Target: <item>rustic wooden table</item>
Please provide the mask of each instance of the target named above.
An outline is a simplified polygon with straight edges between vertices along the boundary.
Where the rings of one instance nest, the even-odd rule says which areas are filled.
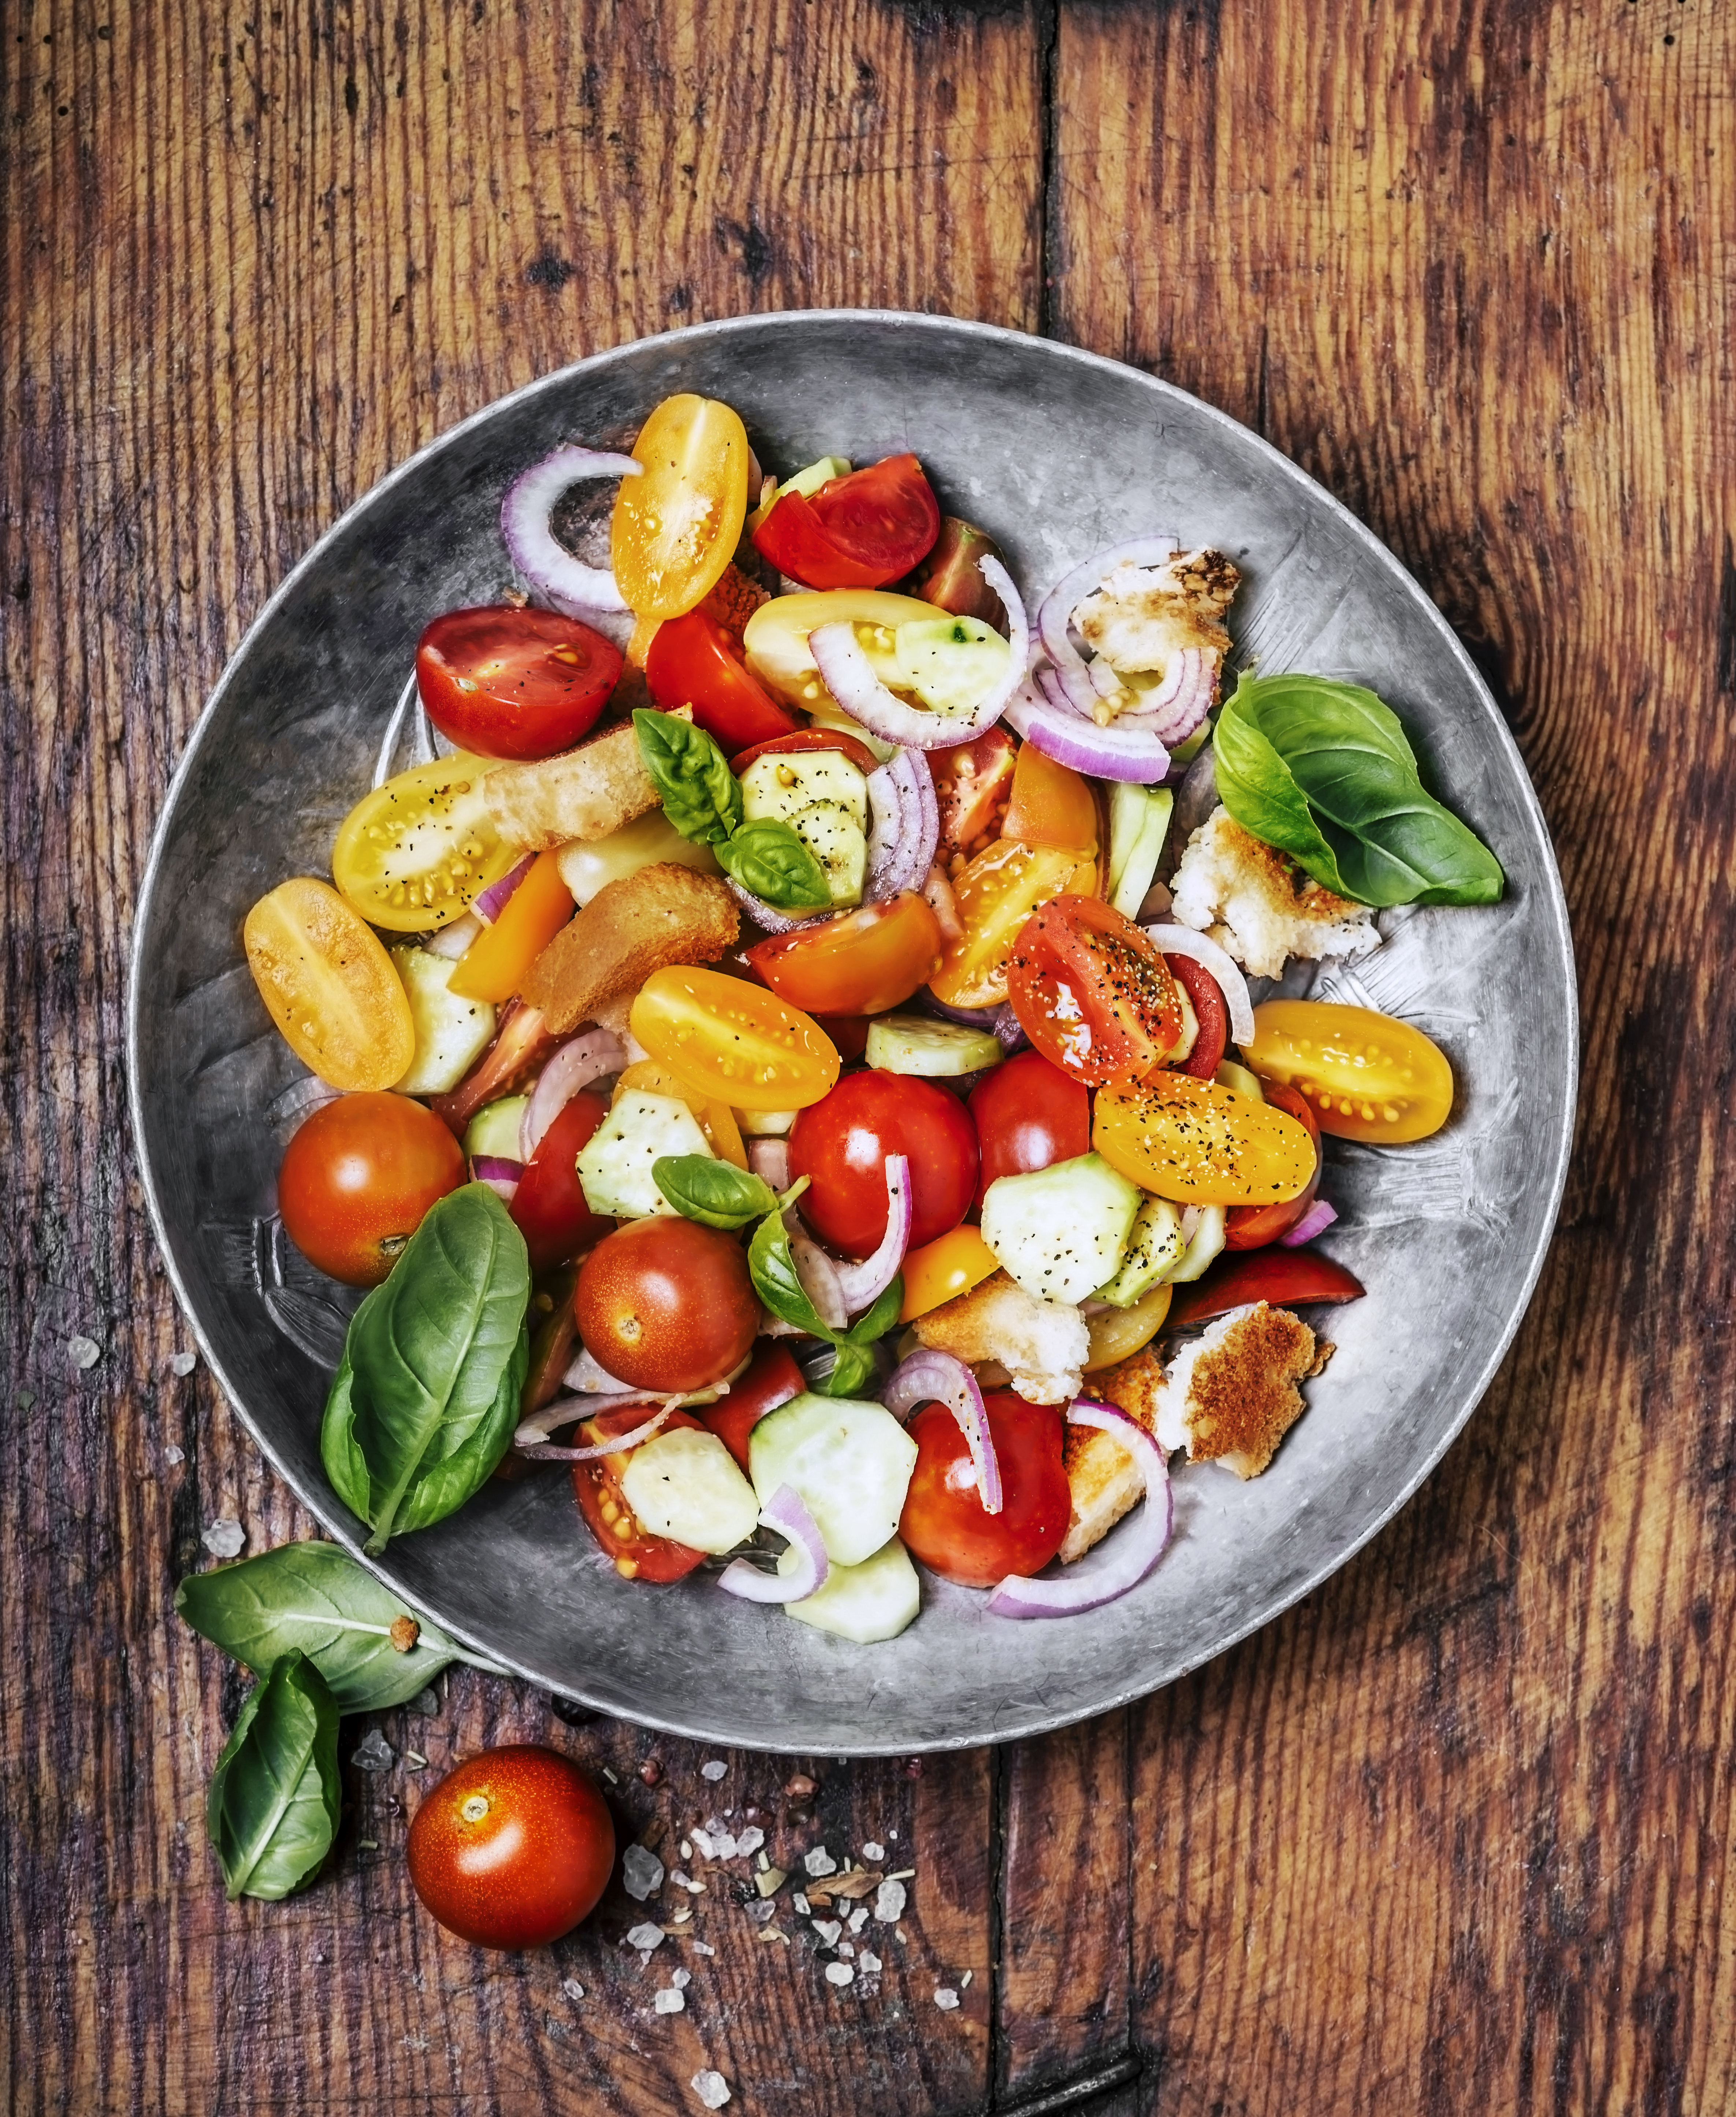
[[[1128,7],[963,0],[433,0],[421,8],[172,0],[16,0],[4,27],[0,574],[6,784],[0,1165],[5,1169],[0,1665],[0,2080],[18,2112],[695,2110],[695,2070],[721,2070],[743,2112],[1536,2110],[1729,2108],[1736,2055],[1736,1925],[1725,1907],[1736,1677],[1722,1605],[1736,1547],[1724,1115],[1731,1091],[1736,608],[1729,384],[1736,256],[1736,36],[1717,0],[1179,0]],[[914,1764],[814,1764],[811,1799],[785,1791],[805,1760],[737,1754],[713,1784],[698,1752],[466,1672],[431,1716],[380,1715],[394,1768],[346,1771],[349,1809],[333,1872],[288,1904],[225,1904],[201,1828],[203,1784],[241,1687],[170,1612],[208,1523],[238,1520],[254,1551],[311,1530],[205,1374],[170,1366],[186,1338],[154,1250],[129,1145],[121,1050],[130,911],[150,826],[200,703],[265,597],[322,529],[388,468],[499,393],[592,349],[707,316],[831,303],[932,308],[1053,334],[1149,367],[1256,426],[1370,521],[1439,597],[1508,713],[1554,829],[1576,927],[1586,1031],[1583,1125],[1559,1235],[1526,1329],[1471,1427],[1411,1507],[1330,1585],[1254,1640],[1147,1704],[1043,1741]],[[805,1935],[767,1944],[721,1884],[643,1967],[624,1896],[551,1951],[489,1958],[444,1937],[413,1903],[402,1849],[422,1778],[483,1743],[527,1736],[610,1769],[627,1828],[757,1815],[776,1850],[878,1841],[914,1875],[901,1935],[870,1929],[885,1969],[844,1990],[824,1981]],[[681,2013],[652,2010],[677,1960],[692,1972]]]

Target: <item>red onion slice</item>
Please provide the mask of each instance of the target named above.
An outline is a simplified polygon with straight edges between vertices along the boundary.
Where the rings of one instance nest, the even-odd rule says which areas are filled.
[[[802,1561],[790,1574],[765,1572],[742,1557],[733,1560],[719,1577],[718,1586],[725,1592],[747,1601],[773,1606],[804,1600],[823,1585],[829,1571],[829,1561],[821,1535],[807,1506],[792,1487],[781,1484],[758,1517],[761,1525],[785,1537]]]
[[[583,1345],[562,1377],[568,1388],[589,1395],[631,1395],[633,1386],[602,1368]]]
[[[665,1401],[654,1417],[624,1434],[601,1443],[578,1449],[559,1447],[539,1440],[518,1445],[518,1453],[532,1460],[575,1463],[594,1460],[633,1449],[653,1436],[684,1400],[678,1396]],[[575,1418],[595,1416],[596,1406],[586,1406],[569,1414]],[[523,1434],[531,1422],[518,1429]],[[564,1418],[554,1424],[568,1423]],[[552,1405],[550,1410],[564,1408]],[[569,1406],[575,1400],[567,1400]]]
[[[833,1330],[843,1330],[848,1323],[848,1312],[840,1276],[840,1268],[834,1260],[806,1234],[792,1227],[790,1237],[792,1256],[798,1279],[822,1321]]]
[[[485,925],[490,925],[497,920],[505,906],[527,875],[537,856],[535,853],[527,853],[506,875],[482,892],[472,902],[471,911]]]
[[[1099,584],[1115,567],[1125,562],[1148,567],[1161,564],[1181,548],[1176,537],[1154,532],[1102,549],[1068,571],[1043,599],[1038,613],[1038,632],[1043,646],[1058,671],[1085,671],[1089,666],[1072,644],[1070,629],[1072,611],[1084,597]]]
[[[1195,732],[1208,715],[1216,694],[1219,657],[1200,648],[1186,648],[1172,658],[1160,696],[1168,703],[1160,707],[1156,702],[1141,708],[1141,713],[1153,715],[1153,731],[1166,745],[1177,747]]]
[[[792,916],[779,911],[726,876],[725,886],[751,918],[769,934],[779,935],[816,925],[834,915],[829,911]]]
[[[1162,779],[1169,768],[1168,751],[1153,734],[1135,729],[1104,728],[1048,701],[1025,685],[1006,708],[1006,719],[1016,731],[1057,762],[1090,776],[1149,785]],[[1043,671],[1038,677],[1052,676],[1053,671]]]
[[[1000,1470],[981,1390],[971,1369],[952,1354],[924,1348],[911,1354],[895,1371],[881,1397],[884,1406],[902,1422],[919,1402],[941,1402],[951,1410],[967,1440],[984,1510],[991,1515],[1002,1511],[1003,1494]]]
[[[944,943],[949,946],[961,937],[965,928],[950,879],[937,864],[931,865],[919,892],[932,909]]]
[[[1148,1575],[1166,1548],[1173,1524],[1173,1492],[1163,1452],[1141,1427],[1114,1405],[1079,1398],[1067,1406],[1067,1421],[1107,1432],[1134,1456],[1144,1476],[1145,1497],[1139,1511],[1098,1550],[1104,1555],[1093,1566],[1080,1561],[1057,1575],[1038,1579],[1010,1575],[992,1592],[986,1606],[992,1615],[1019,1618],[1061,1617],[1095,1608],[1126,1594]]]
[[[1307,1211],[1293,1229],[1278,1238],[1280,1246],[1292,1248],[1298,1248],[1312,1240],[1338,1220],[1338,1215],[1336,1208],[1324,1198],[1316,1198]]]
[[[554,609],[580,620],[599,611],[624,612],[628,609],[610,570],[591,566],[576,558],[555,537],[550,521],[553,508],[569,485],[585,478],[638,474],[642,468],[632,457],[566,445],[522,473],[507,491],[501,509],[501,530],[511,561],[536,593]]]
[[[1163,952],[1188,956],[1200,962],[1219,986],[1226,1001],[1232,1041],[1242,1047],[1252,1043],[1255,1034],[1253,1006],[1245,974],[1218,943],[1196,930],[1178,924],[1146,925],[1144,930]]]
[[[790,1150],[787,1138],[755,1137],[746,1142],[749,1168],[780,1196],[790,1188],[789,1155]]]
[[[426,951],[447,960],[455,960],[463,955],[484,929],[482,921],[472,911],[467,911],[458,919],[430,935],[422,944]]]
[[[934,860],[939,839],[938,805],[926,757],[907,748],[900,748],[892,759],[868,776],[868,786],[872,826],[868,837],[867,882],[863,902],[878,902],[907,890],[919,888]]]
[[[600,1077],[621,1070],[628,1062],[624,1045],[612,1031],[595,1026],[567,1040],[554,1051],[538,1078],[521,1121],[520,1145],[523,1159],[528,1163],[555,1118],[577,1092]]]
[[[850,1316],[863,1312],[882,1294],[900,1270],[909,1244],[913,1220],[913,1197],[908,1160],[903,1155],[888,1155],[884,1160],[888,1203],[887,1226],[876,1250],[863,1261],[835,1264],[834,1270],[845,1311]]]
[[[510,1205],[523,1174],[524,1163],[505,1157],[489,1155],[473,1155],[469,1161],[472,1180],[484,1183],[496,1192],[507,1204]]]

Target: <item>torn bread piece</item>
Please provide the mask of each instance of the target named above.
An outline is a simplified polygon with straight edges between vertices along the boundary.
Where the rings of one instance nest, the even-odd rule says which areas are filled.
[[[1057,1556],[1063,1563],[1071,1563],[1094,1545],[1144,1497],[1145,1480],[1135,1459],[1114,1437],[1103,1430],[1068,1423],[1064,1433],[1063,1460],[1070,1488],[1071,1510],[1068,1529]],[[1155,1354],[1147,1347],[1113,1367],[1089,1375],[1084,1385],[1085,1394],[1117,1406],[1154,1437],[1155,1407],[1164,1372]]]
[[[1314,1370],[1317,1344],[1312,1330],[1292,1312],[1260,1303],[1236,1310],[1213,1323],[1200,1339],[1177,1350],[1157,1402],[1155,1438],[1167,1451],[1186,1446],[1192,1459],[1218,1461],[1244,1479],[1256,1476],[1269,1465],[1283,1436],[1305,1407],[1296,1383]]]
[[[1287,856],[1251,836],[1220,806],[1190,837],[1172,884],[1173,918],[1207,934],[1255,976],[1278,977],[1289,956],[1314,959],[1351,954],[1377,943],[1373,910],[1338,896],[1315,881]]]
[[[1004,1270],[997,1271],[969,1292],[914,1320],[914,1328],[922,1345],[950,1353],[967,1363],[998,1362],[1008,1373],[1014,1390],[1034,1403],[1064,1403],[1080,1393],[1084,1363],[1089,1354],[1089,1332],[1076,1305],[1048,1302],[1024,1292]]]
[[[661,805],[659,791],[643,764],[633,724],[629,720],[575,749],[539,762],[503,763],[486,774],[482,793],[490,814],[504,839],[532,851],[553,848],[573,842],[604,838]]]
[[[722,883],[675,864],[657,864],[606,885],[541,952],[526,979],[522,997],[539,1010],[549,1031],[562,1035],[583,1021],[596,1019],[610,1001],[639,988],[656,971],[671,966],[709,964],[734,944],[740,921],[735,902]]]
[[[1117,565],[1071,612],[1071,621],[1088,643],[1117,672],[1153,671],[1165,668],[1176,653],[1192,647],[1221,658],[1232,644],[1222,620],[1240,586],[1240,570],[1221,551],[1204,548],[1176,556],[1148,569],[1127,561]]]

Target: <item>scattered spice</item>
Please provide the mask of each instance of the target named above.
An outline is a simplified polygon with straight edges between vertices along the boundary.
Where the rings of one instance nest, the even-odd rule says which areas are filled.
[[[654,1756],[646,1760],[639,1767],[638,1775],[643,1784],[648,1787],[656,1787],[661,1781],[664,1775],[662,1764]]]
[[[805,1774],[799,1773],[794,1775],[785,1783],[785,1792],[789,1798],[796,1801],[804,1801],[811,1799],[817,1789],[816,1781]]]
[[[408,1653],[415,1648],[420,1635],[420,1626],[417,1620],[403,1612],[394,1619],[389,1631],[389,1643],[394,1649],[402,1653]]]

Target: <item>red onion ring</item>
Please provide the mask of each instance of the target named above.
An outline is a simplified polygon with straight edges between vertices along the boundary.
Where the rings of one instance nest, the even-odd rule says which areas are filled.
[[[575,1094],[601,1077],[621,1070],[627,1063],[625,1047],[612,1031],[595,1026],[567,1040],[555,1049],[541,1072],[521,1120],[520,1147],[524,1161],[529,1162],[554,1120]]]
[[[919,888],[934,860],[939,840],[938,805],[931,773],[922,754],[901,746],[889,762],[868,775],[868,785],[872,824],[868,839],[867,883],[863,902],[878,902],[907,890]]]
[[[1314,1239],[1339,1218],[1336,1207],[1323,1198],[1317,1197],[1300,1221],[1287,1233],[1278,1238],[1279,1246],[1292,1248],[1298,1248]]]
[[[633,1386],[602,1368],[588,1350],[581,1345],[576,1356],[561,1377],[568,1388],[589,1395],[632,1395]]]
[[[496,1192],[507,1204],[510,1205],[523,1174],[524,1163],[505,1157],[489,1155],[472,1155],[470,1160],[471,1180],[484,1183]]]
[[[485,925],[490,925],[498,920],[506,904],[524,880],[538,856],[533,852],[526,854],[507,874],[483,891],[472,902],[469,909]]]
[[[843,1330],[848,1323],[848,1312],[836,1262],[807,1234],[792,1227],[790,1236],[792,1256],[798,1279],[822,1321],[833,1330]]]
[[[746,1142],[749,1168],[780,1195],[790,1188],[789,1159],[788,1139],[754,1137]]]
[[[821,1535],[807,1506],[790,1485],[781,1484],[759,1516],[760,1525],[785,1536],[802,1557],[802,1562],[791,1574],[767,1573],[742,1557],[734,1558],[719,1577],[720,1589],[744,1600],[771,1606],[802,1601],[818,1590],[829,1574],[829,1561]]]
[[[902,1422],[919,1403],[936,1400],[951,1410],[968,1442],[984,1510],[992,1515],[1002,1512],[1004,1501],[1000,1469],[980,1387],[971,1369],[955,1356],[931,1348],[913,1352],[895,1371],[881,1397],[885,1408]]]
[[[1221,989],[1226,1002],[1232,1042],[1243,1047],[1251,1043],[1255,1035],[1253,1006],[1245,975],[1221,946],[1208,936],[1180,924],[1146,925],[1144,930],[1163,952],[1187,956],[1200,962]]]
[[[1153,532],[1102,550],[1071,569],[1044,597],[1038,612],[1037,630],[1043,646],[1058,671],[1084,673],[1094,688],[1100,688],[1089,677],[1089,666],[1072,644],[1070,629],[1072,610],[1085,594],[1101,583],[1108,573],[1124,562],[1145,566],[1163,563],[1180,548],[1177,538],[1163,533]]]
[[[629,610],[610,571],[579,561],[555,537],[550,520],[554,506],[569,486],[583,478],[638,474],[642,468],[632,457],[570,445],[561,446],[520,474],[508,489],[501,509],[501,531],[513,565],[546,603],[567,616],[583,620],[597,611],[624,612]]]
[[[1006,708],[1006,719],[1016,731],[1055,761],[1088,775],[1148,785],[1162,779],[1168,769],[1168,751],[1154,736],[1144,731],[1101,727],[1038,695],[1028,685],[1020,690]],[[1037,678],[1039,685],[1055,672],[1043,670]]]
[[[594,1460],[633,1449],[653,1436],[683,1400],[679,1396],[668,1400],[652,1418],[624,1434],[602,1443],[578,1449],[564,1448],[539,1441],[518,1446],[518,1453],[531,1460],[575,1463]],[[595,1416],[595,1406],[573,1412],[575,1418]]]
[[[778,935],[813,925],[834,916],[830,911],[792,916],[777,911],[727,876],[724,877],[725,885],[746,913],[769,934]]]
[[[473,911],[467,911],[446,926],[438,929],[428,937],[422,944],[426,951],[447,960],[455,960],[463,955],[484,929],[482,922]]]
[[[1198,728],[1209,714],[1217,693],[1218,657],[1200,648],[1182,648],[1171,661],[1158,701],[1140,708],[1141,717],[1149,713],[1153,717],[1152,730],[1167,745],[1177,746]]]
[[[1066,1408],[1068,1422],[1107,1432],[1135,1457],[1144,1475],[1145,1496],[1140,1510],[1110,1543],[1098,1547],[1107,1554],[1093,1567],[1078,1564],[1052,1577],[1007,1576],[992,1593],[986,1606],[992,1615],[1019,1618],[1067,1616],[1097,1607],[1126,1594],[1147,1576],[1165,1550],[1173,1524],[1173,1491],[1163,1452],[1143,1428],[1116,1406],[1079,1398]]]
[[[873,1253],[863,1261],[835,1264],[834,1269],[846,1314],[856,1315],[866,1311],[885,1290],[900,1270],[909,1245],[914,1210],[909,1162],[903,1155],[888,1155],[884,1161],[887,1192],[887,1225],[882,1238]]]
[[[994,1034],[1009,1054],[1018,1049],[1027,1040],[1023,1029],[1010,1004],[983,1008],[963,1008],[941,1002],[924,988],[914,1003],[934,1016],[969,1027],[979,1028]]]

